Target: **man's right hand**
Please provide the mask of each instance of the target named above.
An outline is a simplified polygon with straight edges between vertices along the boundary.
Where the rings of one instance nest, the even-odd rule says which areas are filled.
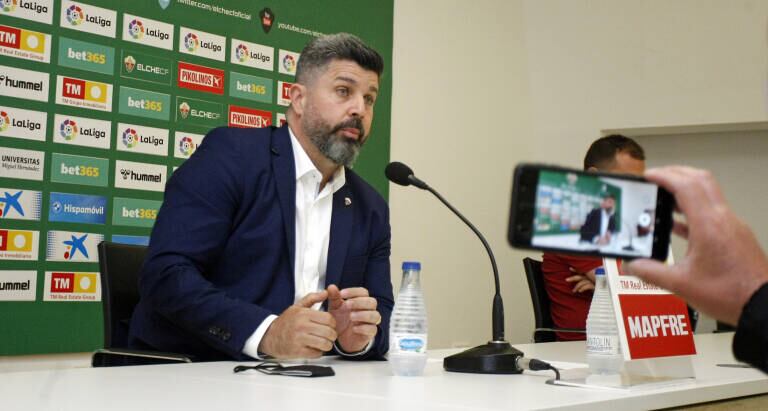
[[[335,320],[330,313],[310,309],[314,304],[325,301],[328,296],[327,290],[308,294],[295,304],[288,308],[274,320],[264,335],[259,345],[259,352],[277,359],[318,358],[325,352],[330,351],[337,337]]]

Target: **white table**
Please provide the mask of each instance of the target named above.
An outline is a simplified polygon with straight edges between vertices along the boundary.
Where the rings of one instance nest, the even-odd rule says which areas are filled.
[[[424,377],[392,377],[387,362],[353,362],[324,357],[320,362],[334,366],[337,376],[312,379],[264,375],[254,371],[238,374],[232,372],[235,362],[225,362],[89,369],[67,369],[0,373],[0,409],[5,410],[173,410],[325,410],[342,411],[483,409],[488,410],[555,409],[622,410],[660,408],[746,396],[768,392],[768,377],[755,369],[717,367],[717,363],[735,363],[730,348],[732,333],[696,335],[698,355],[693,357],[696,379],[687,384],[642,392],[620,392],[545,385],[548,377],[536,375],[485,375],[448,373],[443,370],[441,358],[457,350],[432,351]],[[584,342],[516,345],[529,357],[555,361],[584,362]]]

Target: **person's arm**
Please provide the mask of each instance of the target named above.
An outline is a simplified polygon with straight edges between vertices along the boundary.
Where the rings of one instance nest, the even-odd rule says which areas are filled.
[[[768,373],[768,283],[762,286],[753,295],[745,306],[742,312],[733,341],[733,350],[735,355],[738,360],[754,365],[764,372]]]

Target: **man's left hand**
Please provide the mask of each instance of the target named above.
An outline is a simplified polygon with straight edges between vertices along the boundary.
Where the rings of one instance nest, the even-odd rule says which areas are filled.
[[[340,290],[336,285],[331,285],[327,288],[328,294],[328,312],[336,319],[337,342],[341,349],[348,353],[353,353],[361,351],[370,343],[376,335],[378,330],[377,326],[381,321],[381,316],[377,309],[377,299],[370,297],[367,289],[360,287]]]

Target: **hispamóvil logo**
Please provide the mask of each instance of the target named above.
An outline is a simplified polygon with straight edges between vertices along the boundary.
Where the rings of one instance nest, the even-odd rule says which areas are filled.
[[[128,148],[134,148],[138,143],[138,135],[135,129],[127,128],[122,135],[122,141],[124,145]]]
[[[83,10],[79,6],[75,5],[71,5],[66,11],[66,16],[67,20],[71,25],[76,26],[80,25],[83,21],[84,17]]]
[[[76,138],[79,132],[78,126],[75,121],[70,119],[67,119],[61,123],[60,128],[60,134],[65,140],[70,141]]]
[[[129,24],[128,31],[133,39],[140,40],[144,35],[145,31],[144,26],[141,20],[137,19],[133,19]]]
[[[11,121],[9,117],[7,112],[3,111],[0,111],[0,132],[6,131],[10,126]]]
[[[196,34],[190,32],[185,36],[184,40],[184,44],[188,52],[195,52],[199,46],[199,40]]]

